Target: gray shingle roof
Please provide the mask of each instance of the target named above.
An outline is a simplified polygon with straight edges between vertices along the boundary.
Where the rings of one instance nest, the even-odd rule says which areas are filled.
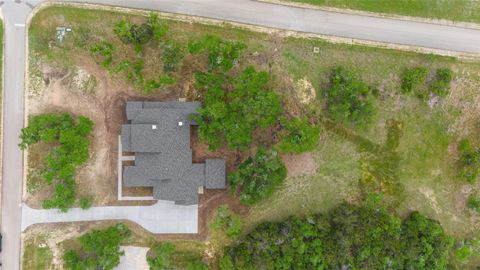
[[[192,152],[190,146],[190,125],[197,124],[190,120],[193,113],[194,115],[201,104],[196,102],[128,102],[126,108],[127,118],[131,124],[122,125],[121,141],[124,152],[135,152],[135,166],[127,166],[123,171],[123,181],[125,186],[130,187],[153,186],[155,199],[174,201],[178,204],[198,204],[198,187],[203,186],[209,188],[225,188],[225,161],[218,159],[208,159],[205,164],[192,164]]]
[[[205,172],[206,184],[206,188],[213,189],[221,189],[225,188],[225,160],[221,159],[207,159],[205,163]]]

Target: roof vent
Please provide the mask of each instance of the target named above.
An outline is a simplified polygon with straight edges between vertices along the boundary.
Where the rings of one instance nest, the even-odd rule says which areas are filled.
[[[157,125],[152,125],[152,130],[156,130],[157,129]]]
[[[181,121],[179,123],[178,121],[178,126],[183,126],[184,123]]]

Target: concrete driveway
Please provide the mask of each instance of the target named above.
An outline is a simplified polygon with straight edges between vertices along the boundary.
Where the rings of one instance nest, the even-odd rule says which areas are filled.
[[[29,226],[34,224],[68,222],[91,221],[114,220],[129,220],[138,224],[147,230],[155,234],[180,233],[197,233],[198,229],[198,205],[183,206],[174,204],[174,202],[166,201],[159,201],[151,206],[117,206],[95,207],[85,210],[78,208],[71,209],[66,213],[62,213],[55,209],[33,209],[24,204],[22,207],[22,223],[21,228],[23,232]]]
[[[120,264],[113,270],[145,270],[149,269],[148,264],[146,260],[146,255],[149,249],[144,247],[126,246],[122,246],[121,249],[125,252],[124,256],[120,257]]]

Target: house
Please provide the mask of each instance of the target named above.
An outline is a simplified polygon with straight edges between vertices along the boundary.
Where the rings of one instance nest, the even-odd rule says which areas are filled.
[[[128,102],[126,108],[128,124],[122,125],[121,136],[121,143],[122,151],[134,153],[135,166],[125,166],[123,170],[123,186],[128,187],[153,187],[153,199],[173,201],[177,204],[184,205],[191,205],[198,204],[198,194],[203,188],[212,189],[225,189],[225,161],[221,159],[208,159],[203,163],[192,163],[192,150],[190,146],[190,127],[197,124],[191,116],[196,113],[201,103],[195,102]]]

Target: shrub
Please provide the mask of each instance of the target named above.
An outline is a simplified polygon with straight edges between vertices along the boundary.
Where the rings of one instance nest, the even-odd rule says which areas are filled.
[[[445,269],[449,250],[452,246],[452,239],[446,234],[438,223],[415,212],[404,220],[390,214],[383,208],[364,205],[360,207],[344,203],[334,208],[326,215],[317,215],[304,218],[291,217],[281,222],[274,223],[268,222],[260,224],[248,234],[236,241],[234,245],[227,248],[225,254],[219,261],[220,270],[241,269],[426,269]]]
[[[164,73],[173,72],[177,70],[178,63],[183,59],[183,53],[178,43],[173,41],[167,41],[162,45],[163,52],[162,53],[163,69]]]
[[[467,201],[467,207],[477,212],[480,212],[480,199],[479,197],[472,194],[473,195],[470,195]]]
[[[196,54],[206,52],[208,56],[209,66],[210,70],[214,70],[227,71],[231,69],[240,56],[241,51],[246,48],[245,44],[235,41],[224,40],[220,37],[211,35],[208,35],[199,41],[193,42],[189,44],[189,53]]]
[[[430,88],[432,92],[440,96],[444,96],[448,94],[450,89],[450,84],[453,78],[453,75],[451,70],[447,68],[441,68],[436,71],[436,75],[434,81],[431,82]]]
[[[98,61],[100,61],[102,66],[105,67],[109,67],[113,60],[113,54],[114,48],[112,44],[108,42],[100,42],[93,45],[90,50],[92,54],[97,57]]]
[[[129,44],[133,44],[137,52],[143,51],[141,45],[147,43],[152,40],[152,38],[159,40],[164,37],[168,30],[167,25],[161,21],[156,13],[150,13],[147,21],[139,25],[133,24],[127,21],[123,20],[119,21],[114,27],[114,32],[117,37],[123,42]]]
[[[186,270],[209,270],[208,265],[201,260],[194,260],[187,265]]]
[[[419,88],[422,84],[424,84],[428,74],[428,72],[427,68],[423,67],[414,67],[412,68],[406,68],[403,73],[402,75],[401,84],[401,88],[404,93],[409,93],[414,92],[418,94],[416,95],[423,95]]]
[[[92,205],[92,199],[89,197],[81,197],[79,201],[80,208],[85,210],[90,208]]]
[[[364,82],[358,78],[356,74],[350,70],[341,67],[337,67],[332,70],[330,78],[330,87],[326,92],[326,99],[327,111],[330,117],[336,122],[344,124],[354,124],[359,126],[363,126],[371,122],[371,120],[375,113],[375,109],[369,86]]]
[[[227,236],[232,239],[237,237],[241,232],[242,223],[240,217],[231,211],[228,207],[228,205],[222,205],[217,209],[215,218],[213,222],[212,227],[217,230],[221,229],[225,230]]]
[[[94,269],[111,270],[120,264],[120,256],[124,256],[124,252],[120,248],[120,244],[126,240],[130,235],[131,233],[129,229],[126,225],[120,223],[102,230],[93,230],[79,238],[80,246],[80,250],[67,250],[64,254],[63,258],[64,262],[64,268],[69,269]]]
[[[238,77],[234,79],[222,74],[215,73],[200,73],[196,75],[196,86],[205,93],[203,99],[202,107],[198,111],[200,115],[193,117],[199,125],[199,135],[202,140],[208,143],[210,150],[214,150],[221,146],[225,140],[229,148],[234,149],[244,149],[251,143],[253,131],[257,128],[266,128],[272,126],[278,118],[282,110],[279,96],[274,92],[267,88],[268,76],[267,72],[258,72],[251,66],[245,69]]]
[[[163,243],[161,243],[154,246],[153,250],[154,256],[152,257],[147,257],[147,262],[150,268],[150,270],[160,270],[169,269],[172,267],[170,259],[175,250],[175,245],[171,243],[167,242]]]
[[[402,223],[401,249],[403,254],[403,261],[404,269],[423,269],[427,270],[434,269],[446,269],[448,261],[448,254],[450,249],[453,245],[453,239],[446,235],[440,224],[436,221],[429,219],[417,212],[412,212]]]
[[[277,152],[272,150],[267,150],[264,148],[259,148],[255,157],[250,157],[240,164],[237,170],[232,172],[228,176],[228,181],[234,193],[240,193],[240,202],[250,205],[254,204],[271,196],[276,188],[283,182],[287,174],[287,170]]]
[[[281,133],[281,140],[279,144],[279,148],[281,152],[288,153],[300,153],[313,150],[318,142],[320,132],[320,128],[314,125],[310,124],[306,118],[300,119],[294,117],[291,121],[283,120],[282,123],[284,128]]]
[[[93,122],[88,118],[80,115],[76,124],[70,114],[65,113],[60,115],[52,114],[44,114],[31,117],[28,122],[28,126],[22,129],[20,137],[21,142],[19,146],[22,150],[27,148],[30,145],[41,141],[45,143],[50,143],[57,142],[58,144],[52,148],[47,155],[41,170],[41,176],[47,183],[54,185],[54,191],[52,197],[42,202],[43,208],[58,208],[65,213],[75,202],[75,183],[74,179],[76,167],[85,163],[89,157],[89,141],[88,137],[93,127]]]
[[[464,139],[459,142],[457,149],[459,153],[458,168],[459,166],[459,177],[464,180],[470,183],[474,183],[477,180],[480,169],[480,149],[475,150],[468,139]]]

